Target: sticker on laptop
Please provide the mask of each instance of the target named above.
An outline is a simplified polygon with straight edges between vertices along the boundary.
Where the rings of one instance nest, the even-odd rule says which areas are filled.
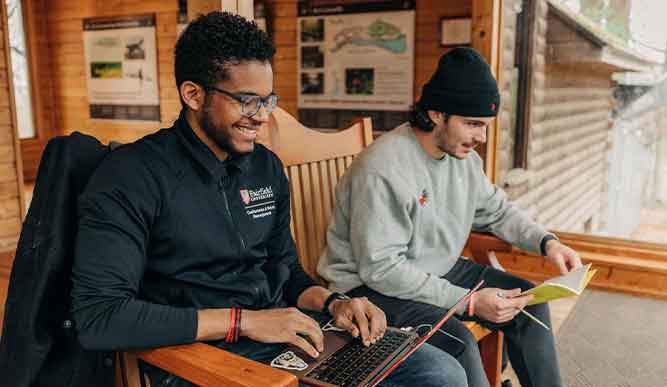
[[[330,331],[341,332],[346,330],[335,326],[334,324],[334,320],[332,319],[331,319],[322,327],[322,331],[327,332],[325,331]]]
[[[279,368],[287,370],[293,370],[300,371],[304,370],[308,367],[307,363],[292,352],[292,351],[288,351],[279,355],[279,356],[272,360],[271,365],[272,367]]]

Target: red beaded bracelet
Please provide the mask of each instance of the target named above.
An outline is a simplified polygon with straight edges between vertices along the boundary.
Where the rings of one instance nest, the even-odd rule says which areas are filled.
[[[475,309],[474,304],[475,299],[475,295],[474,293],[470,295],[470,296],[467,309],[467,314],[470,316],[474,316]]]
[[[235,329],[234,331],[235,333],[234,338],[234,342],[237,342],[239,338],[240,333],[240,329],[241,315],[242,309],[238,308],[237,310],[236,319]]]
[[[230,311],[230,324],[225,338],[225,342],[230,343],[231,343],[235,342],[234,337],[235,337],[236,325],[237,322],[236,317],[238,308],[231,308]]]

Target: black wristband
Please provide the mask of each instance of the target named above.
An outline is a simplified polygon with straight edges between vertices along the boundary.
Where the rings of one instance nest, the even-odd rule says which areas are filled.
[[[559,239],[552,234],[546,234],[542,239],[540,243],[540,251],[542,256],[546,256],[546,245],[548,241],[553,240],[557,240]]]
[[[336,292],[333,292],[325,301],[322,308],[321,312],[325,314],[329,314],[329,310],[328,310],[331,303],[335,300],[348,300],[351,298],[344,294]]]

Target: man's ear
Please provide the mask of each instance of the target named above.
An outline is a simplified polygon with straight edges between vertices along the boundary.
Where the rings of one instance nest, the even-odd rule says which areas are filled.
[[[432,110],[428,110],[427,113],[429,117],[436,125],[440,125],[443,124],[444,116],[442,112]]]
[[[191,110],[196,111],[203,109],[205,102],[205,92],[203,88],[199,85],[190,81],[186,81],[181,84],[179,89],[181,97],[184,102]]]

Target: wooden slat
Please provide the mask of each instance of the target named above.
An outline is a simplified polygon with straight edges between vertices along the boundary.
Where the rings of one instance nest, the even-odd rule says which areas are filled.
[[[337,169],[337,175],[339,179],[343,176],[344,173],[346,168],[345,163],[345,161],[343,157],[341,157],[336,159]]]
[[[320,163],[314,162],[308,164],[311,179],[312,199],[309,206],[313,215],[314,227],[314,237],[312,240],[315,248],[314,255],[310,257],[310,261],[308,263],[309,268],[314,272],[319,258],[319,255],[323,248],[325,243],[324,236],[326,225],[324,221],[324,207],[327,206],[323,200],[323,191],[321,175],[318,167]]]
[[[324,233],[326,237],[326,226],[329,222],[334,204],[333,200],[332,200],[330,180],[328,169],[328,163],[326,159],[322,161],[317,163],[319,172],[321,176],[322,194],[322,201],[324,213],[323,214],[324,219],[323,220],[325,227]]]
[[[315,224],[313,216],[312,197],[312,181],[307,164],[298,165],[300,180],[301,178],[301,186],[303,194],[303,199],[302,206],[304,214],[304,224],[305,238],[303,242],[306,246],[305,251],[305,255],[301,257],[302,262],[312,262],[313,258],[318,255],[317,247],[315,241]]]
[[[306,239],[303,200],[300,175],[298,166],[289,166],[290,176],[290,192],[293,204],[292,208],[294,227],[294,236],[299,257],[305,257],[307,253],[306,246]]]
[[[332,208],[335,203],[336,197],[336,193],[335,188],[337,185],[339,180],[339,176],[337,170],[337,163],[335,159],[331,159],[327,161],[327,165],[328,173],[330,181],[331,192]]]

